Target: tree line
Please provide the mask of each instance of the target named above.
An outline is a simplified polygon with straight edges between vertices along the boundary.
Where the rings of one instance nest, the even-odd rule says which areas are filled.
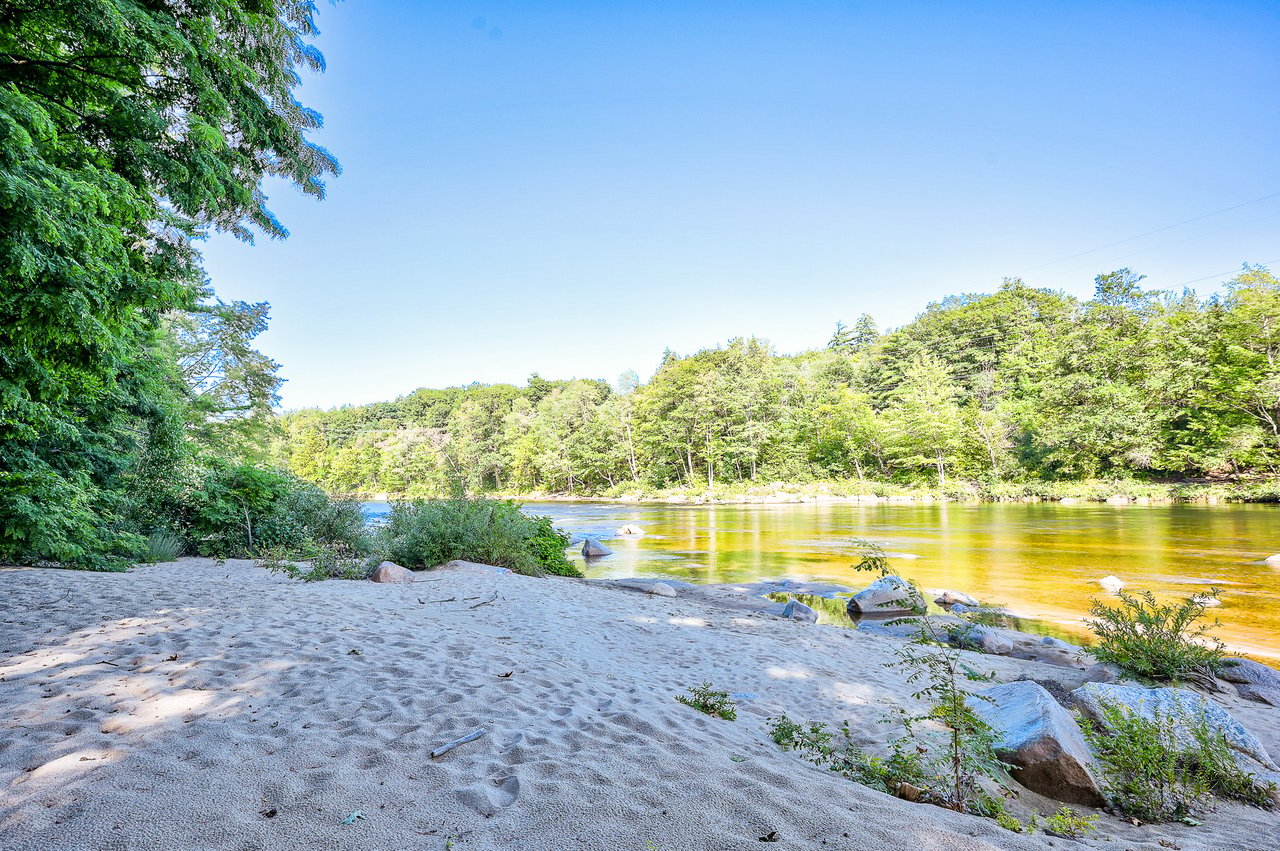
[[[1062,481],[1101,477],[1176,478],[1280,473],[1280,281],[1263,267],[1247,266],[1213,297],[1142,289],[1141,277],[1126,269],[1096,277],[1094,297],[1087,300],[1009,279],[995,293],[956,295],[930,305],[913,322],[882,334],[865,314],[851,328],[839,323],[827,346],[798,354],[780,355],[764,339],[739,339],[683,357],[668,351],[653,377],[644,385],[630,372],[613,387],[603,380],[550,381],[533,374],[525,387],[490,385],[418,390],[392,402],[290,412],[280,418],[272,456],[295,474],[336,493],[435,496],[464,493],[618,494],[670,487],[709,489],[725,483],[862,479],[943,487],[955,482]]]

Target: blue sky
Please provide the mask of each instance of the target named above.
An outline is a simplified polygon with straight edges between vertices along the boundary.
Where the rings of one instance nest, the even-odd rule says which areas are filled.
[[[991,291],[1008,275],[1087,297],[1096,273],[1127,265],[1148,276],[1147,286],[1211,291],[1243,262],[1280,261],[1280,193],[1280,138],[1280,4],[1273,2],[750,3],[652,2],[429,3],[352,0],[320,11],[328,72],[306,83],[301,98],[327,118],[318,138],[345,167],[322,204],[271,184],[272,205],[293,236],[250,246],[217,235],[204,245],[208,271],[221,297],[271,302],[273,321],[260,346],[283,364],[285,408],[367,402],[400,396],[418,387],[524,380],[529,376],[615,378],[627,368],[649,376],[666,346],[685,354],[743,334],[767,337],[784,353],[823,345],[835,323],[869,311],[884,327],[906,323],[929,302],[953,293]]]

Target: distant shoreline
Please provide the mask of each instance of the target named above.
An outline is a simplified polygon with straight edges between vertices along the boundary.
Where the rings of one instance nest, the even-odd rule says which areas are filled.
[[[803,484],[787,483],[719,485],[709,489],[671,488],[654,490],[617,488],[614,492],[601,494],[572,494],[560,492],[488,493],[488,497],[526,502],[559,502],[678,505],[817,504],[1056,503],[1060,504],[1163,505],[1188,504],[1212,505],[1280,503],[1280,477],[1242,481],[1191,481],[1156,483],[1127,480],[1005,484],[961,483],[942,488],[915,488],[892,483],[850,481]],[[365,493],[337,494],[333,496],[368,501],[395,501],[442,497],[401,493]]]

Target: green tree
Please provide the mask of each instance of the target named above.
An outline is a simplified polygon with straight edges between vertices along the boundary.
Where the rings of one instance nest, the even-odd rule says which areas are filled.
[[[0,9],[0,276],[0,524],[0,560],[48,559],[89,562],[130,550],[136,542],[123,532],[124,486],[142,456],[177,457],[172,451],[157,452],[181,417],[172,368],[163,362],[157,329],[163,312],[192,308],[202,274],[190,240],[211,226],[249,239],[252,227],[275,237],[286,232],[266,207],[262,179],[279,176],[315,196],[323,195],[323,176],[337,171],[335,159],[305,137],[321,120],[293,97],[301,68],[320,69],[323,59],[306,40],[314,31],[312,4],[293,0],[212,0],[196,3],[89,0]]]

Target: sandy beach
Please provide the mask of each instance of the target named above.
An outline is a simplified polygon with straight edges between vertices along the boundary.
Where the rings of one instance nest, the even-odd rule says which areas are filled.
[[[911,700],[905,672],[890,666],[899,639],[855,630],[816,626],[717,605],[699,596],[669,598],[584,581],[449,571],[423,572],[411,586],[335,581],[305,584],[268,573],[249,561],[186,560],[114,574],[16,568],[0,570],[0,833],[3,849],[469,849],[703,851],[773,847],[788,849],[1002,849],[1074,847],[1070,839],[1012,834],[989,820],[898,800],[815,767],[770,741],[766,719],[784,713],[797,720],[850,721],[856,741],[870,748],[896,735],[888,708]],[[1105,814],[1084,846],[1111,849],[1273,849],[1280,845],[1280,815],[1224,803],[1200,825],[1135,826]],[[1280,710],[1225,694],[1216,698],[1275,754],[1280,754]],[[733,723],[706,717],[673,699],[703,681],[745,696]],[[1001,679],[1057,679],[1069,688],[1078,671],[1006,658],[974,656],[973,662]],[[1051,813],[1058,804],[1025,791],[1011,809]],[[430,751],[482,726],[487,734],[433,759]]]

